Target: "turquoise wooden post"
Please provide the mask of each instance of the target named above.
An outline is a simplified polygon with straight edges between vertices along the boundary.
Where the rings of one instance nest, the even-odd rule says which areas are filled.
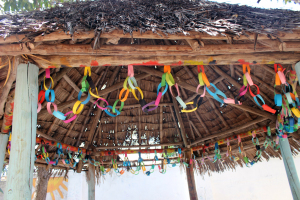
[[[5,156],[6,151],[6,147],[8,142],[9,135],[7,134],[1,134],[0,132],[0,173],[2,174],[3,167]],[[0,177],[1,179],[1,174]]]
[[[13,117],[12,137],[11,144],[11,149],[7,182],[4,198],[6,200],[31,200],[33,175],[35,156],[35,144],[36,136],[37,114],[38,88],[38,67],[32,64],[20,64],[17,69],[16,87],[15,94],[15,99]]]
[[[291,151],[288,139],[284,139],[283,141],[281,138],[279,142],[281,154],[283,159],[290,187],[292,194],[294,200],[300,200],[300,185],[299,180],[295,166]]]

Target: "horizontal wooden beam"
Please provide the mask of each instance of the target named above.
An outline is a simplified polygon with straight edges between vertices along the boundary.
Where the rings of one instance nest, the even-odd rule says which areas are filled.
[[[215,36],[204,33],[193,31],[188,32],[186,35],[182,33],[172,34],[165,35],[165,34],[159,31],[156,33],[151,32],[153,31],[148,31],[144,33],[135,32],[124,34],[122,30],[115,30],[111,32],[105,32],[101,33],[100,38],[129,38],[152,39],[159,39],[180,40],[190,39],[213,40],[227,40],[227,36],[225,34],[223,35],[220,34]],[[94,30],[85,32],[75,33],[73,35],[67,34],[66,35],[64,31],[60,30],[47,34],[38,36],[34,38],[34,42],[54,41],[59,40],[66,40],[90,39],[95,37],[95,33]],[[15,43],[24,42],[26,37],[26,34],[20,34],[18,35],[12,35],[6,38],[0,38],[0,44]],[[280,32],[276,35],[283,41],[288,40],[296,40],[300,39],[300,31],[296,30],[292,33],[288,33]],[[254,40],[255,34],[247,32],[246,33],[248,36],[245,35],[232,37],[235,40]],[[269,40],[268,35],[262,34],[256,39],[261,40]]]
[[[196,139],[198,140],[193,141],[191,145],[195,145],[201,142],[203,142],[207,140],[216,139],[227,136],[228,134],[236,132],[242,129],[244,129],[248,127],[263,121],[268,120],[265,118],[261,118],[261,117],[249,122],[247,122],[247,123],[237,127],[223,131],[221,131],[212,135],[207,136],[202,138]]]
[[[121,56],[109,56],[87,55],[78,55],[60,56],[56,55],[52,56],[40,56],[40,57],[49,61],[50,62],[36,58],[32,58],[35,60],[43,67],[46,68],[49,66],[49,62],[59,65],[64,64],[60,61],[68,62],[71,66],[78,67],[81,65],[90,65],[91,60],[95,60],[102,66],[113,65],[111,66],[128,65],[148,65],[157,66],[170,65],[174,66],[187,65],[228,65],[229,63],[234,64],[241,64],[240,60],[241,61],[246,62],[253,64],[270,64],[274,63],[289,64],[293,64],[299,61],[300,53],[284,52],[280,53],[264,53],[242,54],[219,55],[209,56],[202,55],[196,56],[149,56],[146,54],[142,56],[133,56],[129,55],[120,57]]]
[[[254,51],[254,44],[220,44],[206,45],[202,47],[195,51],[188,45],[102,45],[100,49],[95,53],[95,50],[90,45],[80,44],[71,44],[39,45],[32,49],[25,48],[23,44],[14,44],[0,45],[0,55],[11,55],[13,56],[25,54],[52,55],[121,55],[137,55],[160,56],[168,56],[172,55],[176,56],[185,55],[189,55],[193,56],[200,55],[232,54],[241,53],[239,52],[247,53],[270,52],[276,52],[281,51],[285,52],[294,51],[300,51],[300,42],[286,42],[274,47],[257,44]],[[282,45],[284,46],[282,50]]]
[[[182,142],[178,142],[176,143],[172,143],[158,144],[148,145],[144,145],[128,146],[104,146],[96,147],[95,149],[99,150],[102,149],[118,149],[121,148],[119,149],[123,148],[121,149],[126,148],[147,148],[160,146],[164,147],[162,146],[182,146],[183,143]]]

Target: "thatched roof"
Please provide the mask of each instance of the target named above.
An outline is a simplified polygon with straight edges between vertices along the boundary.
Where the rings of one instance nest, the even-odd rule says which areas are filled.
[[[281,62],[284,68],[290,69],[292,64],[299,60],[299,32],[297,28],[299,24],[299,12],[284,10],[269,10],[203,1],[104,1],[83,2],[68,4],[48,10],[28,12],[20,14],[0,16],[0,33],[2,37],[11,36],[4,40],[0,40],[1,55],[16,56],[26,53],[29,60],[40,66],[39,83],[45,77],[44,68],[53,63],[62,68],[51,69],[51,75],[54,79],[55,101],[60,111],[65,113],[71,110],[77,98],[85,68],[69,68],[64,66],[77,67],[82,64],[88,66],[91,60],[97,60],[100,67],[92,67],[92,79],[97,86],[102,89],[99,94],[107,99],[111,106],[117,98],[127,75],[127,64],[134,64],[135,75],[148,103],[155,100],[157,87],[160,82],[164,64],[176,63],[172,67],[172,72],[185,102],[192,101],[196,95],[198,62],[192,59],[203,60],[208,79],[229,97],[234,99],[243,83],[241,63],[246,61],[252,64],[251,77],[259,87],[263,98],[270,107],[274,106],[274,87],[275,74],[272,63]],[[175,112],[176,102],[168,92],[162,99],[159,108],[149,113],[142,112],[139,104],[130,92],[121,115],[114,118],[99,110],[92,102],[87,103],[75,123],[67,124],[46,112],[44,103],[38,117],[38,133],[77,147],[83,142],[93,148],[108,146],[123,146],[175,143],[182,142],[182,130],[184,130],[188,142],[193,146],[215,142],[220,139],[268,125],[273,125],[276,117],[258,107],[250,95],[246,95],[242,106],[222,105],[207,94],[198,110],[190,113]],[[212,163],[208,159],[206,165],[201,165],[201,172],[218,171],[234,167],[243,163],[242,159],[236,163],[227,159],[224,163]],[[242,138],[249,159],[253,159],[256,151],[250,136]],[[280,153],[269,148],[263,153],[262,158],[280,157]],[[299,148],[298,143],[299,138],[296,133],[290,140],[295,154]],[[4,83],[8,70],[8,66],[0,70],[0,82]],[[13,96],[15,84],[12,80],[6,95]],[[219,145],[222,153],[226,152],[226,144]],[[237,140],[231,142],[233,149],[237,149]],[[212,157],[213,146],[205,152]],[[56,148],[51,146],[47,152],[54,152]],[[263,144],[265,135],[258,135]],[[202,151],[195,152],[196,156],[201,157]],[[103,160],[110,161],[111,157],[104,157]],[[3,56],[1,61],[6,62],[7,57]]]
[[[268,10],[257,8],[204,1],[199,1],[179,0],[173,1],[165,0],[157,1],[127,0],[123,1],[119,0],[114,0],[107,2],[106,0],[72,3],[63,3],[61,7],[57,6],[48,10],[28,12],[12,15],[6,15],[0,16],[0,35],[5,37],[12,34],[19,34],[35,32],[40,33],[46,33],[60,29],[71,34],[82,31],[95,30],[105,32],[110,32],[116,29],[122,29],[124,33],[152,31],[155,32],[160,31],[166,34],[170,34],[183,33],[187,31],[195,31],[207,33],[211,35],[228,34],[233,36],[242,34],[245,31],[256,33],[275,34],[279,31],[289,31],[299,26],[299,12],[284,10]]]

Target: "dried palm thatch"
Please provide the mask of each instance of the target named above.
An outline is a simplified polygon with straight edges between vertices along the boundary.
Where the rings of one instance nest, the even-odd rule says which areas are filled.
[[[171,62],[176,59],[176,65],[172,66],[172,73],[178,83],[181,96],[185,102],[192,101],[197,94],[195,90],[198,84],[196,62],[191,61],[190,55],[197,57],[208,55],[210,62],[205,67],[207,78],[230,98],[236,97],[242,84],[242,68],[240,59],[251,57],[251,76],[260,89],[262,96],[270,107],[274,106],[274,79],[273,63],[279,60],[287,70],[291,69],[293,63],[299,59],[299,12],[283,10],[269,10],[203,1],[189,1],[185,0],[169,1],[102,1],[67,4],[47,10],[0,16],[0,35],[7,40],[0,39],[2,62],[7,59],[6,55],[30,54],[21,58],[21,62],[30,61],[40,66],[39,83],[44,79],[45,71],[42,67],[50,65],[46,60],[55,61],[59,60],[59,68],[50,69],[54,80],[55,102],[61,112],[65,113],[71,110],[77,98],[84,72],[84,68],[78,66],[94,59],[108,59],[110,63],[100,63],[101,67],[92,67],[92,78],[99,90],[99,95],[105,97],[111,106],[114,103],[127,76],[127,66],[122,66],[122,61],[127,59],[132,63],[142,60],[155,61],[163,58]],[[67,144],[95,149],[105,147],[145,145],[183,143],[195,145],[206,144],[228,136],[244,132],[274,123],[275,117],[262,111],[255,103],[252,97],[248,95],[243,102],[243,106],[223,105],[211,98],[205,97],[199,109],[191,113],[177,112],[177,103],[168,91],[161,100],[159,108],[149,113],[142,112],[141,107],[130,92],[122,113],[114,119],[100,110],[90,100],[74,122],[67,124],[47,113],[45,102],[38,116],[37,130],[41,137],[46,136]],[[134,70],[139,86],[143,91],[146,102],[154,101],[157,96],[157,87],[161,80],[163,66],[143,63],[144,67],[135,64]],[[245,165],[241,158],[237,163],[225,158],[223,163],[206,161],[199,168],[199,174],[223,171]],[[298,153],[300,136],[296,132],[290,141],[294,155]],[[268,148],[262,156],[266,161],[271,157],[280,158],[280,153]],[[0,70],[0,87],[7,77],[8,66]],[[15,80],[9,85],[7,97],[11,98],[14,94]],[[96,156],[96,161],[111,162],[111,156]],[[57,147],[47,147],[50,158],[54,157]],[[251,160],[255,156],[254,146],[246,151]],[[252,144],[250,136],[241,139],[246,146]],[[104,177],[96,166],[97,183]],[[222,144],[219,149],[226,152],[226,144]],[[213,148],[208,148],[208,155],[212,156]],[[232,140],[231,144],[235,149],[238,143]],[[271,56],[274,62],[263,61]],[[188,63],[179,60],[184,55]],[[259,138],[262,142],[265,136],[259,134]],[[201,151],[194,154],[201,158]],[[260,58],[261,62],[256,61],[256,56]],[[146,57],[148,52],[152,57]],[[85,164],[82,170],[86,170]],[[133,35],[138,32],[142,34]],[[65,66],[78,67],[71,68]],[[221,58],[222,62],[217,61]]]

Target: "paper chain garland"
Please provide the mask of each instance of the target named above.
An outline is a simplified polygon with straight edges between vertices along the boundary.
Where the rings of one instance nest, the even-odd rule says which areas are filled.
[[[100,97],[91,77],[91,68],[88,66],[80,66],[85,67],[84,74],[81,84],[81,89],[78,94],[78,100],[74,105],[72,110],[64,114],[57,110],[57,106],[54,102],[55,98],[55,94],[53,88],[54,82],[50,74],[50,68],[46,69],[46,75],[44,79],[44,90],[41,90],[38,97],[38,113],[41,109],[41,105],[46,99],[47,103],[47,109],[49,113],[62,120],[67,124],[76,119],[77,115],[83,110],[85,104],[87,104],[90,100],[91,96],[97,99],[94,103],[98,108],[104,111],[108,116],[115,117],[121,114],[124,104],[128,97],[129,93],[132,93],[134,97],[140,104],[144,112],[149,112],[158,108],[161,98],[167,91],[169,89],[171,94],[178,102],[182,108],[181,112],[194,112],[199,108],[206,93],[206,91],[216,100],[222,105],[224,104],[236,104],[241,105],[242,103],[237,99],[244,96],[249,89],[250,94],[254,99],[257,105],[266,111],[276,114],[276,110],[266,105],[262,97],[261,98],[259,87],[253,83],[250,73],[251,68],[250,68],[249,64],[243,64],[243,86],[240,90],[239,93],[235,99],[230,99],[212,83],[210,83],[206,75],[203,65],[197,65],[199,85],[197,87],[196,92],[197,94],[201,86],[203,89],[203,93],[196,96],[192,102],[184,103],[180,96],[179,88],[172,75],[170,66],[164,66],[164,72],[162,76],[161,81],[157,88],[157,96],[156,100],[146,104],[142,90],[138,86],[136,79],[134,77],[134,70],[132,65],[128,65],[128,75],[125,80],[122,88],[119,94],[119,98],[114,102],[113,106],[108,105],[108,101],[101,97]],[[287,85],[285,94],[287,103],[294,106],[289,110],[291,110],[295,115],[300,117],[300,112],[294,105],[293,98],[295,99],[295,93],[296,95],[297,106],[299,103],[297,93],[288,91],[295,91],[294,89],[296,81],[292,79],[292,83],[287,88]],[[275,86],[282,84],[288,85],[285,79],[281,65],[280,65],[277,71],[277,64],[276,63],[276,82]],[[275,103],[278,107],[282,107],[283,102],[280,94],[275,94]],[[48,89],[45,83],[46,78],[52,80]],[[104,101],[107,106],[103,107],[98,105],[98,101]],[[257,94],[254,94],[251,89],[251,86],[255,86],[257,90]],[[87,92],[86,99],[82,101],[82,97],[85,92]],[[215,92],[213,92],[208,88],[210,86],[214,87]],[[187,109],[187,105],[193,105],[193,109]],[[136,94],[136,89],[140,94],[140,100]],[[91,65],[98,65],[98,63],[92,62]],[[67,119],[67,116],[73,114],[71,118]],[[120,103],[119,109],[116,108],[118,103]],[[295,72],[291,71],[291,73],[295,76]],[[54,111],[50,110],[53,105]],[[173,90],[175,87],[176,93]]]

